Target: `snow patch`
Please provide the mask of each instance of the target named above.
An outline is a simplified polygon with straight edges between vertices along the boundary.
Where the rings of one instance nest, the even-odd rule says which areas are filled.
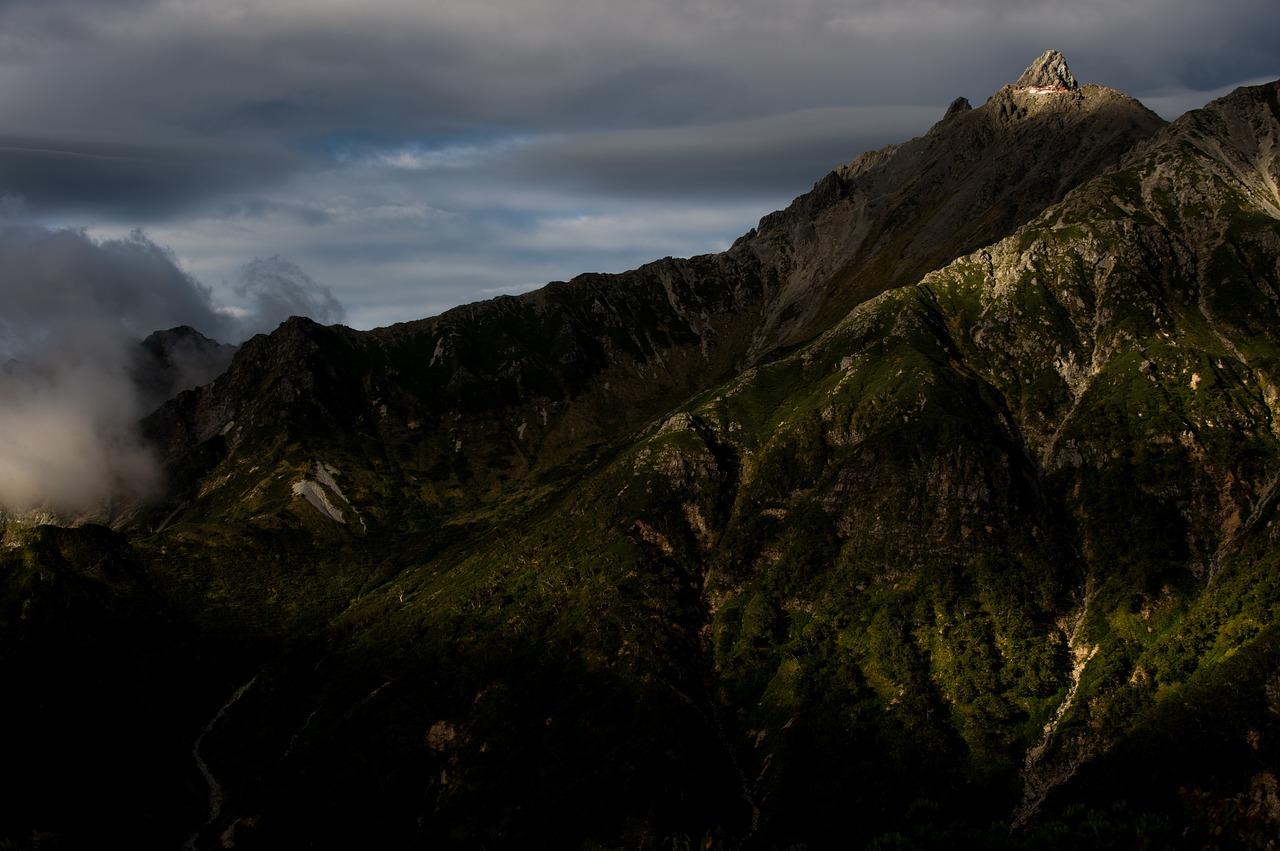
[[[367,529],[363,520],[343,494],[334,477],[341,474],[336,468],[325,462],[316,461],[312,472],[313,478],[305,477],[292,485],[292,493],[303,498],[324,515],[339,523],[347,523],[344,511],[338,507],[339,503],[352,511],[363,528]]]
[[[317,482],[308,479],[304,479],[294,483],[292,490],[295,496],[303,496],[311,505],[334,521],[341,523],[345,523],[343,512],[330,501],[325,491]]]
[[[446,345],[445,338],[441,337],[438,341],[429,365],[429,367],[434,367],[438,360],[446,355],[448,351]]]
[[[317,462],[315,466],[315,473],[316,479],[346,502],[345,496],[341,492],[334,479],[334,475],[338,473],[337,469],[326,463],[322,462]]]

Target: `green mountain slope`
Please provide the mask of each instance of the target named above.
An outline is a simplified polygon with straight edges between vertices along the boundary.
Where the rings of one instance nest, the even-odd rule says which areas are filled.
[[[10,701],[5,720],[37,733],[9,771],[39,780],[5,816],[0,835],[50,828],[74,845],[133,830],[140,845],[263,847],[728,847],[1262,847],[1280,828],[1280,676],[1275,329],[1280,328],[1280,84],[1241,90],[1167,126],[1122,94],[1076,83],[1051,53],[976,110],[958,105],[924,138],[858,158],[721,255],[662,261],[621,276],[592,276],[387,329],[363,333],[295,320],[245,345],[221,378],[162,407],[145,425],[173,472],[170,496],[127,529],[10,530],[0,557],[7,583],[0,651],[10,692],[46,695],[43,703]],[[68,783],[77,754],[101,767],[132,760],[147,783]],[[102,719],[128,718],[129,748],[108,743]],[[212,811],[196,755],[223,792]],[[85,700],[115,708],[89,723]]]

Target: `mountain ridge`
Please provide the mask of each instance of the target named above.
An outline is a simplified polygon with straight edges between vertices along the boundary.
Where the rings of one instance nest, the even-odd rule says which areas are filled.
[[[1164,123],[1139,104],[1109,89],[1092,87],[1054,108],[1030,112],[1023,96],[1008,87],[981,108],[945,119],[919,140],[865,154],[825,177],[787,209],[768,215],[726,253],[679,260],[668,258],[616,276],[586,275],[527,294],[459,307],[437,317],[370,332],[381,351],[419,349],[430,373],[451,362],[456,367],[427,392],[439,399],[479,392],[487,404],[503,399],[516,426],[493,439],[506,442],[505,461],[518,467],[530,462],[520,443],[546,426],[555,445],[557,426],[568,430],[568,446],[580,442],[579,430],[618,420],[608,389],[638,372],[656,381],[648,400],[622,399],[637,415],[622,422],[622,434],[659,414],[670,398],[695,394],[708,384],[703,375],[723,376],[815,335],[862,300],[914,280],[965,251],[979,247],[1062,196],[1067,188],[1116,160],[1119,152]],[[532,327],[541,329],[532,339],[556,339],[560,362],[549,361],[520,343]],[[486,322],[502,329],[502,340],[468,348]],[[581,416],[563,402],[575,398],[597,398]],[[148,428],[155,441],[167,445],[158,416]],[[1000,216],[973,216],[973,209],[1000,209]],[[405,423],[428,421],[427,412],[405,416]],[[606,442],[620,436],[616,431],[587,441]],[[518,402],[525,386],[542,389]],[[439,464],[448,462],[447,444],[441,443]],[[590,301],[590,314],[574,306]],[[496,429],[473,424],[462,430]],[[519,439],[510,433],[526,423]],[[632,328],[647,329],[643,339]]]
[[[859,156],[719,255],[659,261],[620,276],[592,275],[368,333],[294,320],[245,344],[221,377],[166,404],[145,423],[174,474],[171,498],[126,530],[37,530],[23,548],[6,548],[5,646],[24,691],[83,698],[39,664],[84,654],[89,672],[105,666],[91,642],[144,610],[181,639],[159,649],[127,634],[108,643],[113,657],[139,659],[130,706],[171,707],[176,745],[152,743],[140,753],[170,773],[202,727],[201,753],[227,794],[222,812],[198,830],[193,847],[484,846],[659,847],[699,841],[730,847],[1163,847],[1219,841],[1260,848],[1274,828],[1280,719],[1277,372],[1280,289],[1280,83],[1240,90],[1168,125],[1119,92],[1075,82],[1052,51],[977,109],[952,108],[923,138]],[[84,635],[56,641],[59,604],[85,611],[114,599]],[[156,676],[202,658],[215,681],[153,691]],[[94,809],[69,791],[67,806],[116,825],[138,810],[119,795]],[[188,795],[185,822],[151,815],[158,844],[204,823]],[[30,806],[75,838],[75,816],[31,798]],[[53,789],[67,784],[25,751],[21,765]],[[146,802],[182,798],[148,786]],[[34,709],[20,723],[46,728]]]

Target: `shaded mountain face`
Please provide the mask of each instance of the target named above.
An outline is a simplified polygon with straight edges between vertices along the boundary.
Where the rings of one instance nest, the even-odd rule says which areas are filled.
[[[134,354],[133,378],[139,389],[145,410],[149,412],[185,390],[193,389],[209,382],[225,371],[237,349],[234,345],[220,343],[205,336],[189,326],[180,327],[154,332],[140,344]]]
[[[719,255],[660,261],[619,276],[592,275],[370,333],[294,320],[244,345],[221,377],[164,405],[144,423],[170,470],[169,496],[125,531],[41,529],[6,538],[3,652],[11,687],[40,698],[8,707],[11,724],[65,736],[85,698],[161,724],[131,724],[131,758],[150,780],[110,787],[65,778],[73,751],[109,765],[125,758],[93,722],[51,750],[24,746],[13,765],[38,781],[0,833],[55,828],[70,841],[130,829],[168,847],[190,836],[190,847],[663,847],[706,841],[726,847],[1156,847],[1223,840],[1257,848],[1280,827],[1280,571],[1276,571],[1280,282],[1280,83],[1241,90],[1169,125],[1114,90],[1080,85],[1053,51],[975,110],[958,101],[925,137],[858,157]],[[50,672],[72,659],[83,672],[69,681]]]

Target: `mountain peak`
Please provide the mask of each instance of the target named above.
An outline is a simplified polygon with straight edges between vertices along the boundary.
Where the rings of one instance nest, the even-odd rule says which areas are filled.
[[[944,115],[944,120],[965,112],[972,111],[972,106],[968,99],[962,96],[955,99],[949,106]]]
[[[1065,57],[1058,50],[1048,50],[1035,60],[1027,69],[1014,85],[1018,88],[1046,91],[1076,91],[1079,87],[1067,64]]]

